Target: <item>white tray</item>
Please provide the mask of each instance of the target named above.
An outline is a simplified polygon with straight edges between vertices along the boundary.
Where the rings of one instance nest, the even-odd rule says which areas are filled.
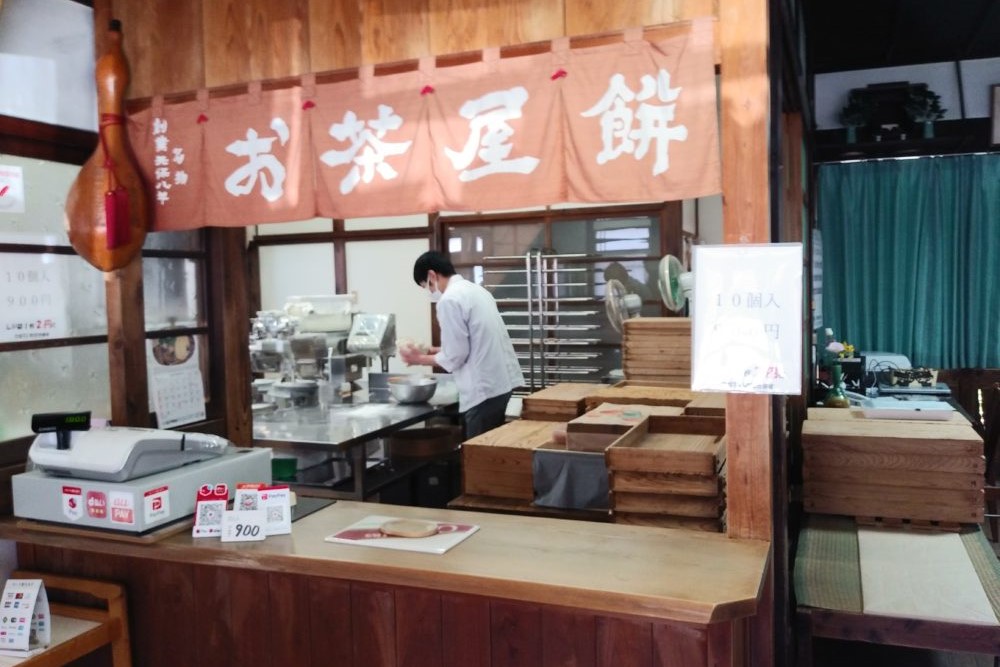
[[[865,399],[861,405],[864,416],[870,419],[921,420],[930,420],[945,421],[950,420],[955,409],[949,404],[942,401],[925,401],[899,400],[892,398]]]

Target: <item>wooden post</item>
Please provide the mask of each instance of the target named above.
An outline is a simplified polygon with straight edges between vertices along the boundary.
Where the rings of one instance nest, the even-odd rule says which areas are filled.
[[[209,316],[211,329],[210,345],[212,396],[223,403],[212,412],[225,419],[225,436],[236,445],[249,447],[252,443],[251,377],[249,357],[249,324],[246,240],[246,230],[241,227],[228,229],[210,228],[205,231],[209,254],[207,270],[211,287]]]
[[[723,235],[725,243],[770,243],[769,133],[770,117],[770,89],[768,65],[769,19],[767,0],[719,0],[721,64],[721,139],[723,202]],[[772,539],[772,482],[771,398],[766,395],[746,395],[730,394],[727,398],[726,422],[728,467],[727,492],[728,534],[734,538]],[[763,588],[757,616],[749,621],[750,649],[745,660],[753,664],[774,664],[773,632],[774,590],[771,575]]]
[[[770,241],[768,164],[769,86],[767,63],[768,29],[767,0],[720,0],[721,76],[721,122],[724,242],[729,243],[765,243]],[[730,394],[727,399],[728,480],[727,485],[729,535],[735,537],[771,540],[771,475],[770,400],[768,396]]]
[[[123,426],[149,427],[149,401],[146,356],[142,261],[141,257],[136,257],[124,268],[105,274],[106,303],[108,326],[108,345],[112,424]]]

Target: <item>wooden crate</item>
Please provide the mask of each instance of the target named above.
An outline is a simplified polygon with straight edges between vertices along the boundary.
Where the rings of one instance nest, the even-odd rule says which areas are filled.
[[[671,527],[695,527],[705,530],[721,530],[725,503],[724,479],[726,452],[724,419],[715,417],[652,415],[618,439],[605,451],[611,491],[612,521]],[[688,525],[693,520],[701,520],[697,526]]]
[[[560,422],[517,420],[477,436],[463,443],[462,450],[463,474],[463,494],[533,501],[532,460],[532,450],[552,441],[552,430],[562,424]]]
[[[586,397],[601,385],[590,383],[559,383],[533,393],[523,399],[521,415],[522,419],[546,421],[568,421],[584,413]]]
[[[610,444],[650,415],[677,416],[683,414],[683,409],[678,407],[607,403],[599,406],[568,422],[566,426],[567,449],[572,451],[603,452]]]
[[[639,317],[624,321],[622,347],[623,371],[626,378],[660,382],[677,387],[689,387],[691,376],[691,318],[667,317]]]
[[[911,522],[980,523],[983,517],[983,477],[985,465],[982,454],[982,441],[968,422],[900,420],[873,420],[853,416],[854,411],[826,409],[821,412],[810,409],[802,434],[803,458],[803,507],[809,512]]]
[[[726,457],[725,432],[725,421],[717,418],[683,416],[677,417],[652,416],[622,436],[607,449],[605,454],[608,467],[610,471],[631,471],[653,473],[688,474],[711,476],[718,474]]]

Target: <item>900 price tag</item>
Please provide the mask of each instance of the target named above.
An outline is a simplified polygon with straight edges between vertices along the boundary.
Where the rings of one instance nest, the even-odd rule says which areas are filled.
[[[266,538],[266,516],[264,510],[227,510],[223,516],[221,542],[228,542],[259,541]]]

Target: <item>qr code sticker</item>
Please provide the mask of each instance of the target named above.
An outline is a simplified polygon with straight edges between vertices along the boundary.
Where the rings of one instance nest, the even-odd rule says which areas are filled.
[[[198,515],[196,521],[197,525],[220,525],[225,507],[224,501],[207,501],[198,504]]]
[[[283,507],[279,506],[271,506],[267,508],[267,513],[266,520],[270,523],[281,523],[284,519]]]
[[[237,509],[243,511],[259,509],[259,493],[255,490],[252,491],[237,491],[238,500],[237,505]]]

